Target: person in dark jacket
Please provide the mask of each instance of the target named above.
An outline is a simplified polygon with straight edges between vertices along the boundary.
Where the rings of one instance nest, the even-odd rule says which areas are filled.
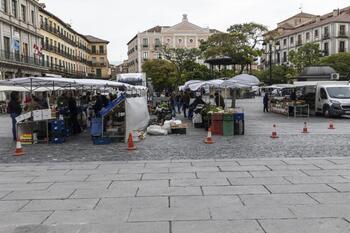
[[[16,117],[18,117],[22,112],[22,108],[19,101],[18,95],[16,92],[12,92],[10,101],[8,104],[7,111],[10,115],[12,120],[12,126],[13,140],[17,140],[16,126],[17,120],[16,122]]]
[[[183,93],[182,97],[182,101],[183,107],[184,117],[187,118],[187,109],[189,108],[190,102],[190,98],[191,100],[190,94],[186,91],[187,92]]]
[[[221,108],[225,109],[225,104],[224,99],[217,91],[215,94],[215,102],[217,107],[223,107]]]
[[[267,112],[269,112],[269,105],[268,107],[269,103],[269,98],[268,93],[266,93],[263,99],[264,110],[262,111]]]
[[[68,105],[70,116],[70,118],[72,126],[72,132],[73,134],[77,134],[81,133],[81,128],[78,119],[78,113],[79,113],[77,105],[75,98],[71,93],[68,98]]]

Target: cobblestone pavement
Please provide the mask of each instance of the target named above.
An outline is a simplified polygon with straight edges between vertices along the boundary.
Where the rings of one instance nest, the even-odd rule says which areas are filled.
[[[269,157],[320,157],[349,156],[350,146],[350,119],[334,119],[336,130],[328,130],[328,119],[320,117],[311,117],[310,119],[300,118],[295,119],[271,113],[261,113],[261,99],[239,100],[239,105],[244,107],[246,115],[246,135],[231,137],[213,137],[216,143],[212,145],[205,145],[203,141],[207,133],[201,129],[190,128],[187,135],[171,135],[163,137],[154,137],[148,136],[146,140],[137,144],[138,150],[131,152],[127,152],[125,144],[114,144],[103,146],[97,146],[93,145],[87,133],[81,136],[69,138],[68,142],[62,145],[36,145],[24,147],[26,155],[20,158],[12,156],[15,145],[9,137],[10,132],[7,118],[0,117],[0,159],[2,163],[47,162],[92,161],[125,161],[129,160],[200,159],[258,158]],[[276,140],[270,139],[273,124],[277,124],[277,130],[280,138]],[[309,122],[310,133],[306,135],[301,133],[305,121]]]
[[[331,157],[333,158],[299,158],[203,160],[128,161],[92,162],[0,164],[0,233],[127,233],[282,233],[343,233],[350,232],[350,158]]]

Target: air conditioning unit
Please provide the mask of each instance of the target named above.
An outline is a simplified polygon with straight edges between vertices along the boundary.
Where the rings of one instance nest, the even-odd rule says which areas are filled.
[[[339,73],[332,73],[331,76],[331,80],[333,81],[337,81],[341,78],[340,77]]]

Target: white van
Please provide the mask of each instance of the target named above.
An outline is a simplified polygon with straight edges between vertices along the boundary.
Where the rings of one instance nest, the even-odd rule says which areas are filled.
[[[350,114],[350,85],[343,85],[331,84],[327,85],[319,84],[316,90],[316,113],[322,114],[326,117],[335,117]]]

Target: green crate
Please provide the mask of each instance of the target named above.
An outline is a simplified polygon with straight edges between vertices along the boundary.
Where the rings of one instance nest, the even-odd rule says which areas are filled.
[[[224,121],[223,124],[223,135],[226,136],[233,136],[234,134],[234,122],[232,121]]]
[[[234,119],[234,115],[232,114],[224,114],[223,120],[226,121],[233,121]]]

